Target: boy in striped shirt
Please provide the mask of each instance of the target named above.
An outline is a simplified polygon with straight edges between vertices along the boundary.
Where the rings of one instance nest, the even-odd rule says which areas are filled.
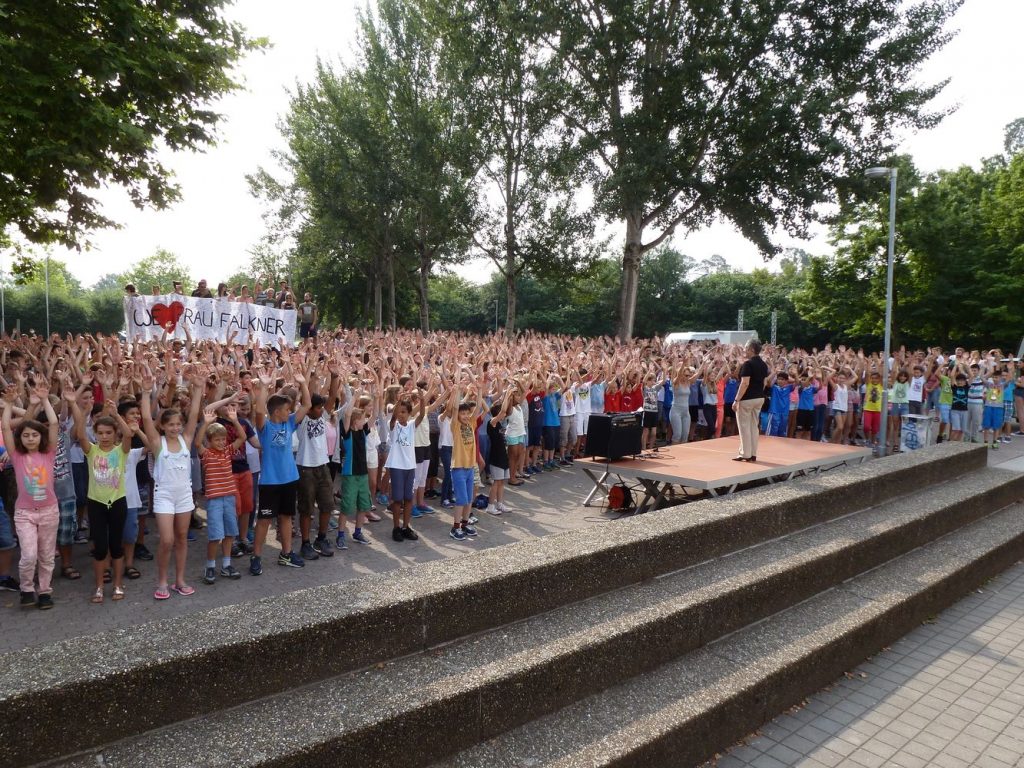
[[[221,576],[237,580],[242,575],[231,564],[231,548],[233,540],[239,535],[237,515],[237,488],[232,471],[232,456],[245,442],[245,431],[238,420],[236,407],[232,404],[226,407],[226,418],[234,428],[236,440],[229,446],[227,429],[223,424],[217,423],[217,413],[211,409],[205,410],[203,421],[196,438],[204,476],[208,537],[206,566],[203,579],[206,584],[214,584],[216,579],[216,559],[218,547],[222,550]]]

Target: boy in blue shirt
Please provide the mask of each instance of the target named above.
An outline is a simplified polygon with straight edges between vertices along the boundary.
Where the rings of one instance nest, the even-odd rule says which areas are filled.
[[[789,380],[788,374],[784,371],[779,371],[771,385],[771,402],[767,433],[769,436],[782,437],[787,437],[790,396],[794,386]]]
[[[258,575],[262,574],[262,553],[271,521],[276,517],[278,522],[278,537],[282,548],[277,562],[281,566],[304,568],[304,561],[291,550],[292,538],[292,522],[296,509],[299,474],[292,448],[292,440],[297,424],[305,418],[311,406],[311,398],[305,378],[297,373],[293,379],[300,389],[301,403],[293,414],[291,399],[279,394],[268,396],[273,377],[268,373],[261,372],[258,380],[260,385],[253,408],[253,419],[262,450],[259,501],[253,556],[250,561],[250,574]]]
[[[810,440],[814,424],[814,396],[820,387],[805,373],[801,379],[798,402],[796,431],[803,431],[803,439]]]
[[[548,392],[544,398],[544,427],[543,436],[544,458],[544,468],[550,471],[558,468],[554,460],[554,454],[559,442],[559,434],[561,422],[560,413],[562,396],[557,383],[553,380],[548,382]]]

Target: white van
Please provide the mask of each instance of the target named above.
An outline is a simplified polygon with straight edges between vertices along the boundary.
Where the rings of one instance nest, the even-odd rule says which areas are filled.
[[[748,341],[759,339],[755,330],[733,331],[691,332],[674,332],[667,335],[665,339],[665,344],[708,341],[716,341],[722,344],[730,344],[745,345]]]

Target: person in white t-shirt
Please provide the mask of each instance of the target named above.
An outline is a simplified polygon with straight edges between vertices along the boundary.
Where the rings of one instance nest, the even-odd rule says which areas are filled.
[[[914,365],[912,372],[912,376],[909,382],[908,395],[909,410],[912,415],[920,415],[923,413],[924,387],[926,379],[924,368],[920,365]]]
[[[419,406],[415,419],[412,415],[412,402],[408,399],[401,399],[394,405],[389,424],[389,448],[385,465],[390,475],[391,495],[391,508],[394,525],[392,539],[397,542],[418,540],[418,535],[410,527],[414,494],[413,489],[416,468],[415,437],[415,429],[425,418],[425,395],[420,391]]]
[[[582,380],[573,386],[576,397],[576,444],[574,449],[575,455],[582,456],[584,449],[592,407],[591,397],[592,385],[592,379],[584,368],[580,372]]]
[[[574,451],[576,444],[576,417],[577,411],[576,404],[575,385],[563,388],[559,412],[560,427],[559,432],[559,448],[560,457],[559,465],[568,466],[574,457]]]
[[[310,410],[296,428],[298,443],[296,459],[299,474],[298,491],[298,505],[299,523],[302,539],[300,555],[306,561],[333,556],[334,551],[328,535],[330,519],[334,510],[334,500],[333,485],[328,464],[329,459],[327,447],[327,416],[324,411],[327,401],[322,394],[312,394]],[[315,541],[310,541],[314,505],[318,511],[318,531]],[[343,533],[345,523],[342,517],[340,524]]]

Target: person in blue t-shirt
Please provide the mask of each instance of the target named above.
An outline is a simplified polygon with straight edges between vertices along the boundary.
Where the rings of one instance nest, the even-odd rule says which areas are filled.
[[[814,396],[820,387],[811,380],[810,376],[804,374],[800,381],[796,429],[803,432],[802,438],[810,440],[814,425]]]
[[[672,445],[672,428],[669,416],[672,406],[674,397],[671,377],[666,377],[662,384],[662,400],[659,404],[660,408],[660,421],[666,436],[666,443]]]
[[[260,385],[253,408],[253,419],[262,449],[259,502],[253,554],[250,561],[250,574],[258,575],[262,574],[262,553],[271,522],[276,516],[278,523],[278,536],[281,546],[278,565],[299,568],[304,566],[304,561],[292,551],[292,522],[296,509],[299,474],[292,448],[292,438],[298,424],[305,418],[311,406],[311,398],[305,378],[298,374],[293,378],[300,389],[301,402],[296,411],[292,413],[292,400],[280,394],[269,395],[269,389],[274,379],[269,373],[261,372],[258,380]]]
[[[557,382],[551,379],[548,384],[548,391],[544,398],[544,431],[543,435],[544,459],[544,468],[550,471],[557,468],[554,458],[554,454],[559,442],[560,414],[562,395]]]
[[[788,374],[784,371],[780,371],[771,381],[771,401],[767,432],[768,436],[787,437],[790,398],[794,385],[790,382]]]
[[[735,413],[732,407],[739,387],[739,381],[736,375],[737,371],[734,364],[730,370],[726,378],[723,390],[723,396],[724,408],[723,415],[722,436],[729,436],[737,433],[736,428]]]

